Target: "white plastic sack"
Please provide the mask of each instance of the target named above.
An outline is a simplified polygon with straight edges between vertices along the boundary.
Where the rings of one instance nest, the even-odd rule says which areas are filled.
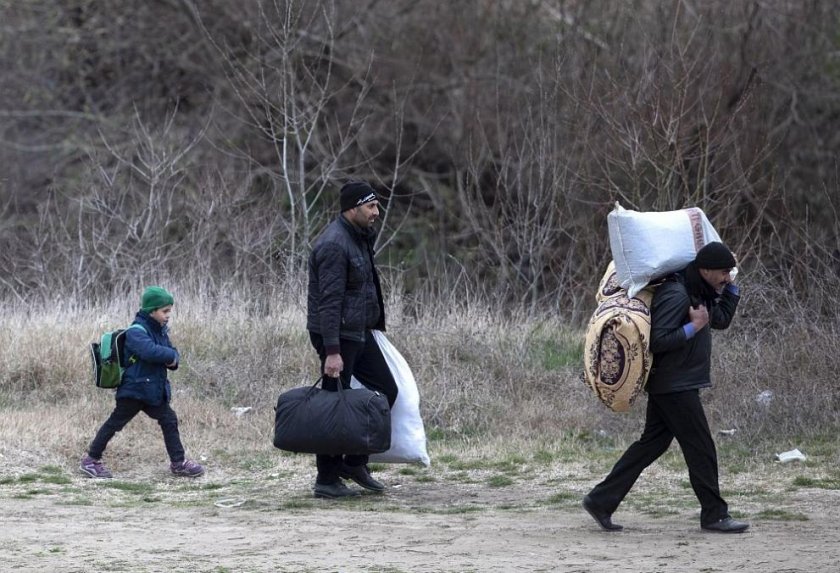
[[[682,269],[695,258],[697,251],[710,242],[721,242],[720,237],[701,209],[695,208],[664,212],[641,212],[623,209],[617,202],[615,208],[608,216],[610,245],[619,284],[628,291],[628,296],[633,297],[653,279],[665,276]]]
[[[430,466],[430,459],[427,452],[425,431],[419,408],[419,394],[414,376],[404,358],[381,331],[375,330],[373,334],[395,380],[398,390],[397,398],[391,410],[391,427],[392,433],[390,450],[377,454],[372,454],[369,458],[371,462],[388,463],[420,463],[426,466]],[[351,387],[358,388],[363,386],[356,378],[351,377]]]

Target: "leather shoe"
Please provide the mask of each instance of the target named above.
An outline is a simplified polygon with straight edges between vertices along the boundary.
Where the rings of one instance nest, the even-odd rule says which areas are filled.
[[[624,526],[611,522],[611,514],[605,512],[599,509],[587,494],[583,499],[583,507],[596,521],[605,531],[622,531]]]
[[[326,484],[316,483],[313,489],[314,497],[318,498],[333,499],[347,497],[359,496],[360,492],[351,489],[346,486],[343,481],[339,480],[337,482],[330,484]]]
[[[750,527],[748,523],[735,520],[729,516],[715,522],[701,526],[703,530],[722,533],[741,533],[747,530]]]
[[[344,463],[339,472],[340,477],[346,479],[350,479],[360,486],[372,492],[380,493],[385,490],[385,485],[374,479],[370,474],[366,465],[356,466],[351,466]]]

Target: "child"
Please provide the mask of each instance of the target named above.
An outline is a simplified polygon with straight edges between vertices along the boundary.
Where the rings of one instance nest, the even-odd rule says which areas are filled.
[[[110,439],[141,411],[158,422],[163,433],[165,446],[171,462],[170,469],[175,476],[197,477],[204,473],[204,468],[196,462],[186,459],[180,438],[176,414],[169,405],[171,392],[166,370],[176,370],[179,363],[179,353],[170,343],[167,326],[175,298],[162,287],[150,286],[142,294],[141,307],[133,323],[143,328],[129,328],[125,332],[123,364],[127,364],[121,383],[116,392],[116,407],[108,419],[98,431],[80,465],[80,470],[92,478],[111,478],[112,474],[100,460]]]

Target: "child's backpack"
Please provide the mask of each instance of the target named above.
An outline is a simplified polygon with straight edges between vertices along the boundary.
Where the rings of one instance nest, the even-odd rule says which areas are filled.
[[[145,329],[142,325],[133,324],[126,329],[119,329],[103,333],[98,342],[91,342],[90,347],[92,359],[94,379],[95,385],[100,388],[114,389],[120,385],[123,373],[126,367],[136,361],[136,357],[132,356],[127,360],[127,364],[122,364],[122,357],[124,349],[124,340],[126,331],[132,328]]]

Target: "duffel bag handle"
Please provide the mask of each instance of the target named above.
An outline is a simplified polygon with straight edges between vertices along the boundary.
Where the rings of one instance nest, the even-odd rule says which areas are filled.
[[[336,380],[337,391],[340,393],[344,391],[343,385],[341,381],[340,377],[329,377],[324,374],[322,374],[315,382],[310,388],[309,393],[311,394],[320,383],[323,390],[323,382],[326,378],[330,378]]]
[[[331,378],[322,374],[309,388],[307,392],[307,396],[311,396],[317,388],[320,383],[323,390],[323,382],[324,378]],[[337,386],[339,394],[345,390],[341,382],[340,378],[334,378],[337,382]],[[274,409],[275,413],[277,411],[277,407],[275,405]]]

